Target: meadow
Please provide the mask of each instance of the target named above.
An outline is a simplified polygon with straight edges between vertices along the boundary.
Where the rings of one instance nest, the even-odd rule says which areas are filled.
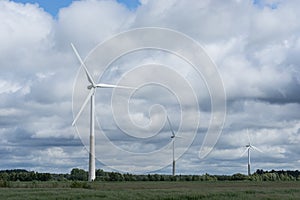
[[[279,199],[300,199],[300,181],[275,181],[271,182],[237,181],[205,181],[207,182],[195,181],[172,182],[166,181],[154,181],[102,182],[100,181],[91,183],[83,181],[55,181],[39,182],[33,181],[31,182],[10,182],[6,187],[0,188],[0,199],[15,200],[21,199],[36,200],[54,200],[58,199],[62,200],[81,199],[102,199],[115,200],[119,199],[142,200],[154,199],[163,200],[187,200],[210,199],[246,199]]]

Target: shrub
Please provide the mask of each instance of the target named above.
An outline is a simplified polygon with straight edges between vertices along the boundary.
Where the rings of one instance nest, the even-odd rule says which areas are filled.
[[[0,187],[9,187],[7,188],[11,187],[11,183],[8,181],[4,180],[0,180]]]
[[[73,181],[70,186],[72,188],[78,188],[91,189],[91,185],[86,182]]]

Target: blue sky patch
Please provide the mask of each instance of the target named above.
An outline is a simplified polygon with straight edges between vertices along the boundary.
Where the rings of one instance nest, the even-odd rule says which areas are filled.
[[[55,17],[58,13],[60,9],[64,7],[68,7],[73,1],[77,1],[75,0],[50,0],[52,1],[44,0],[13,0],[11,1],[22,3],[36,3],[47,12],[51,14],[51,15]],[[133,10],[137,8],[140,4],[139,0],[116,0],[120,3],[125,4],[128,9]]]

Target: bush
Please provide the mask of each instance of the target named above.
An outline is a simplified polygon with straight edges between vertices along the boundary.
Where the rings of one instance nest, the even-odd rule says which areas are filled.
[[[246,175],[239,173],[232,175],[232,180],[239,180],[237,181],[243,180],[247,180],[248,178]]]
[[[7,188],[11,187],[11,183],[8,181],[4,180],[0,180],[0,187],[7,187]]]
[[[72,188],[78,188],[91,189],[91,185],[86,182],[73,181],[70,186]]]

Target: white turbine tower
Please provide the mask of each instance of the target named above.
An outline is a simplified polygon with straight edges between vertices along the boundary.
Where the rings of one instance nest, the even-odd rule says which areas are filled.
[[[253,145],[251,144],[251,140],[248,132],[248,128],[247,130],[247,132],[249,143],[245,146],[246,148],[247,149],[243,152],[242,157],[247,151],[248,155],[248,176],[252,175],[251,174],[250,161],[250,150],[252,149],[258,151],[262,153],[262,151]]]
[[[73,127],[80,116],[88,102],[90,100],[90,140],[89,161],[89,173],[88,180],[91,181],[95,180],[96,176],[95,159],[95,131],[94,133],[95,127],[95,89],[98,88],[123,88],[132,89],[131,87],[127,87],[108,84],[100,83],[96,84],[93,78],[89,72],[85,64],[81,58],[78,52],[73,44],[71,43],[72,48],[85,72],[90,85],[87,87],[90,91],[80,109],[73,121],[72,125]]]
[[[175,176],[175,138],[182,138],[180,137],[175,135],[173,128],[173,127],[167,114],[167,119],[170,129],[172,133],[171,140],[172,138],[172,152],[173,156],[172,171],[172,175]]]

